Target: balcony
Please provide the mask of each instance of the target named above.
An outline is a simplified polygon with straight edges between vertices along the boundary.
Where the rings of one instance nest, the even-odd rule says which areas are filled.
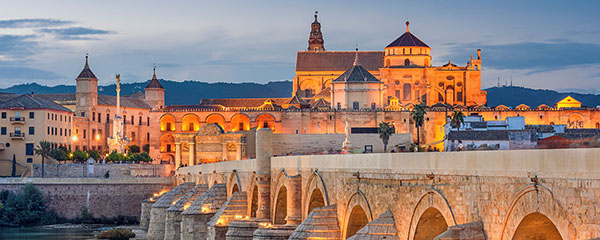
[[[24,124],[25,120],[25,118],[23,117],[10,117],[10,122],[14,124]]]
[[[25,136],[25,134],[21,132],[13,132],[15,133],[10,133],[10,138],[14,140],[23,140]]]

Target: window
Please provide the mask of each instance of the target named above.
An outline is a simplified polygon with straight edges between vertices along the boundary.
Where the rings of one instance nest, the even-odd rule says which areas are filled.
[[[173,152],[171,150],[171,146],[172,145],[168,144],[166,146],[166,151],[169,152]]]
[[[110,115],[108,112],[106,115],[106,122],[108,123],[110,119]]]
[[[341,108],[341,104],[339,101],[337,104],[337,109],[340,110]]]
[[[50,113],[46,114],[49,115],[47,117],[49,121],[50,119]]]
[[[166,129],[167,131],[171,131],[172,130],[171,125],[171,123],[169,122],[167,123],[166,124]]]
[[[136,132],[131,132],[131,141],[135,141],[135,135],[136,137],[135,133]]]
[[[91,113],[92,117],[92,121],[95,121],[96,119],[96,114],[93,112]]]
[[[98,113],[98,117],[96,118],[98,118],[98,122],[101,123],[101,113]]]
[[[96,129],[92,129],[92,138],[95,138],[96,134]]]
[[[374,109],[372,110],[376,109],[376,103],[371,103],[371,109]]]
[[[411,99],[411,85],[407,83],[403,85],[403,100],[408,101]]]
[[[137,124],[141,126],[142,124],[142,116],[139,116],[139,124]]]
[[[354,101],[353,104],[353,108],[354,110],[358,110],[359,108],[359,102],[358,101]]]
[[[69,132],[68,136],[71,136],[71,129],[69,129]]]
[[[188,131],[193,131],[194,129],[194,123],[190,122],[188,125]]]
[[[30,119],[34,119],[34,112],[29,112],[29,117]]]
[[[21,132],[21,127],[16,127],[14,128],[15,134],[20,134]]]
[[[131,124],[134,125],[134,116],[131,116]]]
[[[32,163],[33,161],[33,159],[31,158],[27,158],[27,163]]]
[[[7,128],[5,127],[1,127],[0,130],[0,135],[6,135],[7,133]]]
[[[313,93],[312,94],[312,89],[306,89],[304,90],[305,94],[305,97],[312,97]]]
[[[84,140],[86,137],[86,133],[87,133],[85,128],[84,130],[83,128],[83,136]]]
[[[85,112],[81,112],[80,115],[81,117],[85,117]]]
[[[147,117],[147,124],[146,122],[147,126],[150,126],[150,119],[151,118]]]
[[[401,99],[400,92],[400,90],[395,90],[395,97],[399,99]]]
[[[125,114],[123,117],[123,124],[127,124],[127,118]]]
[[[244,130],[244,124],[245,123],[241,122],[239,124],[239,129],[237,130],[242,131]]]
[[[149,144],[150,138],[150,133],[147,133],[146,136],[146,140]]]
[[[7,117],[7,113],[5,112],[3,112],[1,113],[2,119],[6,119]]]
[[[59,133],[60,131],[60,136],[63,136],[63,128],[60,128]]]
[[[410,66],[410,60],[409,59],[405,59],[404,64],[406,66]]]
[[[50,135],[51,133],[50,127],[48,125],[47,130],[47,135]]]
[[[263,128],[269,128],[269,123],[265,121],[264,123],[263,121]]]
[[[35,133],[35,128],[33,127],[29,127],[28,132],[29,135],[34,135]]]
[[[60,115],[60,121],[63,121],[63,115]],[[66,118],[66,117],[65,116],[65,118]]]
[[[457,101],[463,101],[463,93],[462,92],[458,92],[456,93],[457,99]]]
[[[33,156],[34,154],[34,144],[32,143],[26,143],[26,155],[29,156]]]

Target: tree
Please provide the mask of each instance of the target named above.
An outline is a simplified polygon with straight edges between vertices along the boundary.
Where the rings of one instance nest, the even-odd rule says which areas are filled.
[[[106,158],[106,160],[110,162],[118,162],[123,161],[125,160],[125,156],[122,154],[116,152],[116,151],[112,151]]]
[[[40,156],[41,156],[42,160],[42,178],[44,178],[45,172],[44,166],[45,162],[45,159],[48,158],[51,152],[51,144],[47,141],[40,141],[37,148],[34,149],[34,151],[35,155]]]
[[[68,153],[63,150],[64,149],[58,148],[60,149],[55,149],[51,151],[50,156],[51,157],[60,162],[61,161],[65,161],[69,159],[69,157]]]
[[[97,161],[100,159],[100,155],[98,151],[92,150],[88,151],[87,152],[88,156],[91,158],[92,158]]]
[[[394,131],[394,127],[392,126],[390,122],[384,122],[382,121],[379,125],[378,129],[377,129],[379,136],[383,143],[384,147],[384,152],[387,152],[387,147],[390,136],[393,135]]]
[[[75,150],[77,151],[73,152],[72,160],[74,161],[81,162],[86,162],[84,161],[88,159],[88,154],[85,152],[79,150]]]
[[[137,145],[128,145],[127,148],[127,153],[139,153],[140,151],[140,147]]]
[[[417,132],[417,146],[421,145],[420,144],[420,127],[422,127],[424,122],[424,117],[426,113],[425,109],[426,107],[424,103],[420,103],[420,104],[414,106],[414,107],[410,114],[415,124],[415,125]]]
[[[452,115],[451,119],[450,124],[453,128],[457,128],[458,131],[463,123],[464,125],[464,116],[462,112],[463,111],[455,110]]]

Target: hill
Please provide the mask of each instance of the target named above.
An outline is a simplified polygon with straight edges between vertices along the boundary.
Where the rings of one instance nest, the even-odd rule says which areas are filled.
[[[161,83],[166,90],[166,105],[175,105],[198,104],[201,99],[223,98],[284,97],[291,97],[292,81],[276,81],[263,84],[253,83],[226,83],[222,82],[214,83],[210,83],[195,81],[189,81],[179,82],[167,80],[161,80]],[[488,93],[488,106],[505,105],[511,107],[515,107],[521,104],[525,104],[531,107],[536,107],[542,104],[552,106],[560,100],[569,95],[582,102],[584,106],[593,107],[600,105],[600,95],[569,92],[559,92],[552,90],[534,89],[512,86],[506,86],[502,87],[493,87],[486,89]],[[50,93],[75,93],[75,86],[71,85],[60,85],[51,87],[40,85],[36,83],[29,83],[17,85],[4,89],[0,89],[0,92],[6,92],[19,94],[30,93],[32,92],[41,94]],[[149,81],[144,82],[121,84],[122,95],[129,95],[138,91],[142,91]],[[109,95],[115,95],[115,84],[105,86],[99,86],[99,93]]]

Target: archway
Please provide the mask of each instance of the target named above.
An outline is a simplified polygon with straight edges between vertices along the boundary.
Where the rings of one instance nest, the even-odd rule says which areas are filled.
[[[308,212],[309,214],[316,208],[325,206],[325,201],[323,197],[323,195],[320,189],[317,188],[313,190],[313,191],[310,198],[308,208]]]
[[[356,205],[351,211],[347,224],[346,229],[346,239],[353,236],[354,235],[369,222],[368,218],[365,212],[361,206],[360,205]]]
[[[403,86],[403,101],[407,101],[411,100],[411,85],[409,83],[405,83]]]
[[[532,213],[524,217],[521,221],[516,230],[512,240],[526,240],[533,239],[556,240],[563,240],[558,230],[554,224],[549,218],[542,214],[535,212],[537,213]]]
[[[250,128],[249,121],[249,117],[243,114],[237,114],[231,118],[231,131],[235,132],[236,131],[248,131]]]
[[[219,125],[222,129],[225,129],[224,125],[225,123],[225,119],[222,115],[218,114],[210,114],[206,119],[205,121],[207,124],[212,123]]]
[[[447,230],[448,226],[441,212],[435,208],[430,207],[422,214],[418,221],[415,233],[414,240],[432,240],[436,237],[442,233]]]
[[[256,186],[254,186],[251,197],[250,210],[250,217],[252,218],[256,218],[256,212],[258,208],[258,187]]]
[[[235,193],[240,191],[238,185],[236,184],[238,183],[234,184],[232,188],[231,195],[233,195]]]
[[[270,114],[265,113],[261,114],[256,118],[257,128],[258,129],[265,128],[269,128],[274,131],[275,119],[271,114]]]
[[[200,124],[199,118],[196,115],[192,114],[187,114],[182,118],[182,122],[181,129],[183,131],[194,131],[194,132],[199,130]]]
[[[174,153],[175,151],[175,141],[174,137],[170,134],[166,134],[160,137],[160,152],[163,153]]]
[[[160,121],[161,125],[161,131],[175,131],[175,118],[171,115],[167,115],[169,114],[162,116]]]
[[[282,186],[279,191],[277,195],[275,210],[274,215],[274,221],[273,219],[274,224],[285,224],[286,222],[285,217],[286,219],[287,213],[287,190],[285,186]]]

